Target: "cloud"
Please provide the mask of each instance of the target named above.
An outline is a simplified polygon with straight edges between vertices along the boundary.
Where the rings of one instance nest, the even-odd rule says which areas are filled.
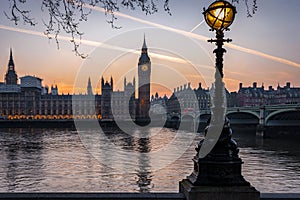
[[[149,25],[155,27],[174,32],[191,37],[195,39],[197,39],[201,41],[207,41],[209,38],[205,36],[193,33],[192,32],[199,26],[204,22],[202,21],[190,31],[190,32],[174,28],[160,24],[152,22],[138,18],[125,14],[118,12],[114,11],[114,15],[132,20],[141,23]],[[236,44],[232,44],[226,43],[225,45],[230,48],[243,52],[254,55],[258,56],[277,62],[285,64],[291,66],[295,67],[300,68],[300,64],[283,58],[264,53],[260,51],[255,50],[240,46]],[[85,5],[86,7],[97,11],[104,12],[106,11],[102,8],[95,6]]]
[[[140,55],[140,51],[134,49],[130,49],[116,46],[110,45],[95,41],[79,39],[75,39],[76,42],[86,45],[91,46],[97,47],[101,45],[101,47],[109,49],[116,50],[123,52],[129,52]],[[38,36],[43,37],[49,37],[46,35],[42,32],[34,31],[26,29],[17,28],[3,25],[0,24],[0,29],[12,31],[22,33]],[[178,57],[170,56],[165,55],[156,53],[149,53],[151,57],[178,63],[186,63],[190,62],[186,60]],[[71,41],[72,39],[71,37],[63,36],[59,36],[58,34],[57,38],[58,40],[67,41]],[[55,36],[50,34],[49,36],[51,37],[55,37]]]

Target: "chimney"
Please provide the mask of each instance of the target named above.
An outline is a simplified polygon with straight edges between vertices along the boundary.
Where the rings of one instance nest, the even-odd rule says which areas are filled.
[[[254,82],[253,84],[253,88],[257,88],[257,82]]]
[[[243,83],[239,83],[239,89],[242,89],[243,85]]]
[[[269,91],[272,91],[273,90],[272,86],[269,86]]]

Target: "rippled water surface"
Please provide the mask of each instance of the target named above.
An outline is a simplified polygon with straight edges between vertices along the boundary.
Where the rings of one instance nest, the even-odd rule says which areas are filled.
[[[203,137],[198,133],[184,153],[178,144],[188,144],[184,138],[179,137],[178,143],[169,151],[178,134],[190,134],[185,132],[177,133],[170,129],[160,129],[152,128],[148,133],[148,137],[137,137],[138,133],[131,135],[124,134],[112,129],[107,132],[96,140],[89,136],[98,135],[97,131],[87,131],[79,134],[75,131],[70,130],[32,129],[12,129],[8,130],[0,129],[0,192],[110,192],[114,191],[145,192],[177,192],[179,181],[191,173],[193,167],[192,158],[195,154],[194,145]],[[298,141],[273,139],[264,140],[255,138],[252,134],[239,134],[235,132],[240,148],[240,155],[244,162],[243,169],[243,176],[262,192],[300,192],[300,149]],[[88,140],[92,146],[85,146]],[[176,158],[174,162],[168,163],[172,158]],[[164,153],[169,157],[163,157]]]

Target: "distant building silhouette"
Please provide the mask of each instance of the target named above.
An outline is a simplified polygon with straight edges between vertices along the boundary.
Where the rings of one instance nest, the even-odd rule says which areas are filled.
[[[104,81],[104,79],[102,76],[101,85],[101,94],[102,92],[101,101],[101,110],[102,118],[105,119],[111,119],[113,118],[111,110],[111,98],[113,90],[113,79],[111,76],[110,84],[108,81]]]
[[[94,118],[111,119],[116,118],[120,119],[137,118],[144,118],[149,116],[150,100],[150,83],[151,63],[148,55],[145,37],[144,38],[141,55],[138,62],[139,88],[138,87],[139,95],[138,99],[135,98],[136,82],[135,78],[129,83],[124,77],[124,91],[114,91],[114,81],[112,76],[109,82],[102,77],[101,82],[101,95],[97,94],[93,95],[92,83],[90,78],[88,78],[86,94],[59,94],[57,85],[51,85],[50,91],[48,86],[42,87],[42,79],[34,76],[25,76],[20,78],[22,83],[18,84],[18,79],[12,54],[12,49],[10,49],[10,54],[7,72],[5,76],[5,82],[0,83],[0,116],[5,116],[9,118],[21,119],[26,118],[48,119],[69,118],[75,117],[80,118]]]
[[[174,89],[173,93],[167,101],[167,107],[168,113],[177,113],[192,112],[196,112],[200,110],[205,110],[210,108],[210,96],[209,89],[204,89],[202,88],[202,84],[200,82],[198,88],[193,89],[192,90],[190,82]]]
[[[165,94],[164,97],[159,97],[158,92],[156,92],[155,97],[153,94],[151,97],[150,110],[150,114],[165,114],[167,111],[167,106],[168,98]]]
[[[231,106],[255,106],[266,105],[289,104],[295,104],[300,103],[300,88],[292,87],[291,86],[290,82],[287,82],[285,86],[281,87],[280,87],[279,83],[276,89],[276,90],[271,86],[270,85],[266,91],[265,88],[263,84],[259,87],[258,87],[256,82],[254,82],[252,86],[253,87],[243,87],[242,83],[239,84],[239,88],[238,92],[235,92],[231,93],[230,102],[231,100]]]
[[[124,91],[114,91],[112,94],[112,98],[111,102],[114,119],[135,119],[136,117],[136,113],[137,101],[135,98],[135,89],[136,85],[134,77],[132,82],[127,82],[126,76],[124,79]]]
[[[59,94],[57,85],[52,85],[51,88],[42,85],[42,79],[34,76],[26,76],[20,77],[20,83],[18,83],[18,76],[15,70],[15,66],[11,48],[9,57],[8,68],[4,78],[6,82],[0,82],[0,116],[4,116],[12,119],[62,119],[77,118],[128,119],[143,119],[148,118],[150,113],[155,114],[195,112],[199,110],[205,110],[211,108],[211,100],[209,88],[204,89],[200,82],[198,88],[192,89],[190,83],[175,88],[169,99],[166,95],[160,98],[157,92],[150,100],[150,88],[151,62],[148,55],[145,37],[138,63],[138,99],[134,98],[137,85],[134,77],[130,83],[124,77],[124,91],[114,91],[114,81],[112,76],[108,82],[102,76],[101,83],[101,94],[93,94],[92,83],[89,77],[87,81],[87,89],[85,94]],[[229,93],[226,89],[227,106],[256,106],[278,104],[295,104],[300,103],[300,88],[292,87],[289,81],[282,88],[279,84],[275,90],[271,85],[266,90],[263,84],[259,87],[255,81],[251,87],[245,87],[240,83],[238,92]]]

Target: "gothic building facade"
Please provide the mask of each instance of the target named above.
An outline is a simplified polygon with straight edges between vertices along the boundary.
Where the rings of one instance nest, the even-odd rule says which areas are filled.
[[[113,76],[106,80],[102,76],[101,83],[101,94],[94,94],[92,87],[92,81],[88,77],[86,94],[59,94],[57,85],[50,88],[42,86],[42,79],[35,76],[23,76],[18,78],[11,48],[10,51],[7,68],[4,78],[4,82],[0,82],[0,119],[6,118],[13,119],[47,119],[96,118],[105,120],[122,119],[120,120],[141,119],[148,119],[151,112],[155,114],[163,114],[165,111],[169,113],[176,113],[193,112],[199,110],[206,110],[210,108],[211,104],[210,91],[202,87],[200,82],[198,88],[192,89],[190,82],[182,86],[175,88],[173,93],[169,98],[165,96],[161,98],[157,94],[150,99],[151,65],[145,38],[144,39],[138,63],[138,84],[134,77],[131,82],[124,78],[124,91],[115,91]],[[255,82],[252,87],[244,87],[241,83],[238,91],[230,94],[226,90],[227,102],[228,106],[256,106],[278,104],[295,104],[300,103],[300,88],[292,87],[288,81],[282,88],[279,84],[276,89],[270,86],[266,90],[262,84],[259,88]],[[138,96],[136,99],[136,88],[138,92]]]
[[[167,107],[167,112],[170,113],[178,113],[195,112],[201,110],[206,110],[210,108],[210,93],[208,87],[207,89],[203,88],[202,87],[201,83],[200,82],[198,88],[191,89],[191,83],[187,83],[174,89],[173,93],[167,101],[166,103]]]
[[[138,100],[135,96],[136,86],[136,81],[134,77],[131,83],[124,77],[124,91],[114,91],[114,81],[112,76],[109,81],[105,81],[103,76],[101,80],[101,94],[94,95],[90,78],[88,78],[86,94],[58,94],[58,86],[51,86],[51,90],[46,86],[42,87],[42,79],[34,76],[25,76],[20,78],[20,83],[18,83],[18,79],[11,48],[7,70],[4,78],[6,82],[0,82],[0,118],[19,119],[59,119],[82,118],[96,118],[105,120],[120,119],[136,119],[149,117],[150,101],[150,86],[151,64],[147,51],[145,37],[141,54],[138,64]]]

